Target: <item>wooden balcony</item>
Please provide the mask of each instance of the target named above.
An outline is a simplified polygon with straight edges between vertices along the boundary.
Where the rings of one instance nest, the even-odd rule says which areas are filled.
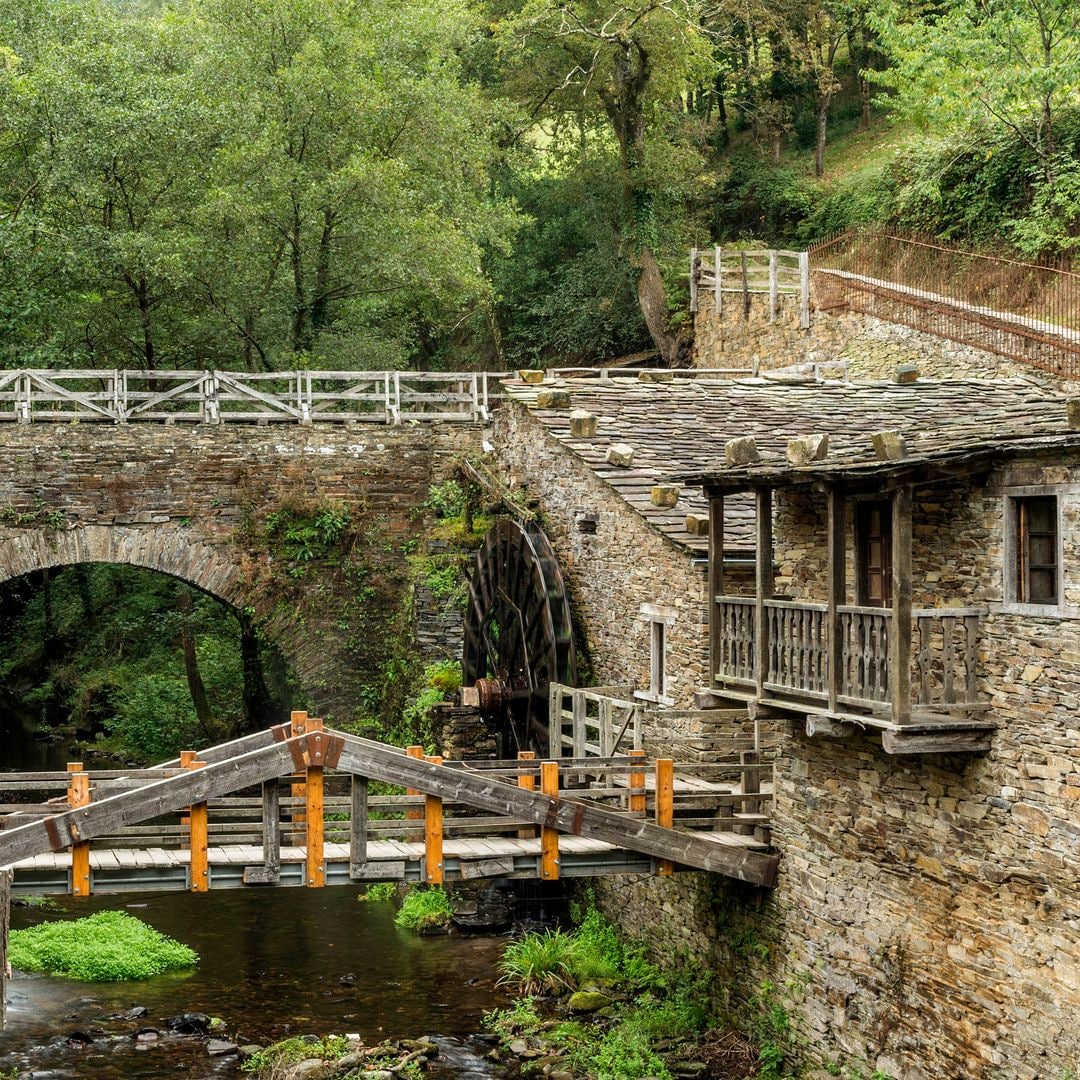
[[[894,640],[892,609],[839,604],[835,612],[839,636],[835,692],[830,693],[829,609],[826,604],[771,598],[762,600],[765,643],[759,650],[757,600],[753,596],[720,596],[715,598],[717,685],[747,692],[764,702],[801,711],[816,707],[822,717],[830,717],[843,724],[892,729],[894,651],[904,644]],[[959,722],[970,731],[972,719],[985,711],[987,705],[979,698],[977,646],[982,612],[973,608],[912,609],[912,634],[899,669],[910,671],[906,697],[912,707],[907,729],[925,734],[930,725],[942,732]],[[993,725],[978,723],[975,730],[989,730]]]

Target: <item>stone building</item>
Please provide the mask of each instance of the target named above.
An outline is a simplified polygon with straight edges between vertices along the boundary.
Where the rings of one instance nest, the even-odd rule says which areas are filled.
[[[697,875],[602,886],[611,911],[631,928],[663,918],[665,944],[708,959],[735,1007],[772,994],[792,1016],[808,1060],[893,1077],[1024,1077],[1060,1080],[1080,1068],[1080,472],[1080,423],[1066,398],[1029,380],[848,383],[782,380],[643,382],[613,379],[568,381],[570,407],[538,409],[539,387],[511,384],[498,438],[510,481],[534,496],[562,564],[597,683],[628,683],[656,707],[647,737],[678,740],[713,707],[730,724],[736,705],[775,741],[771,839],[782,856],[778,886],[768,894]]]

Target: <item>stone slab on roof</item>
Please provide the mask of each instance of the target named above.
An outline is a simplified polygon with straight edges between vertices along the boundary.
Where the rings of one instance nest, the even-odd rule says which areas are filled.
[[[918,380],[912,383],[750,379],[718,381],[678,378],[660,383],[614,378],[601,380],[571,378],[537,387],[510,380],[504,384],[509,396],[532,410],[534,418],[662,533],[682,546],[705,553],[708,538],[690,536],[685,529],[685,514],[706,515],[708,505],[700,489],[701,483],[770,482],[846,470],[870,472],[896,463],[879,463],[870,440],[871,433],[888,430],[901,432],[907,444],[907,462],[1080,441],[1068,426],[1066,398],[1030,380]],[[753,508],[748,496],[732,496],[725,503],[725,549],[751,551],[754,545]],[[829,434],[829,459],[798,468],[786,464],[788,438],[819,433]],[[730,439],[753,435],[764,460],[742,469],[726,466],[725,445]],[[569,412],[584,408],[599,418],[595,437],[571,438]],[[653,483],[682,483],[676,508],[653,507],[649,497]],[[570,406],[557,409],[536,409],[537,394],[555,385],[570,392]],[[633,466],[623,469],[606,462],[607,450],[618,442],[635,448]]]

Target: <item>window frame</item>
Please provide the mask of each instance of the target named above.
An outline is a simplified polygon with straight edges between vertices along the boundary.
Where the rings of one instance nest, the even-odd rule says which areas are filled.
[[[676,612],[671,608],[650,604],[643,604],[639,610],[648,631],[649,665],[649,690],[636,690],[632,693],[635,699],[671,706],[676,702],[669,692],[672,680],[668,672],[668,659],[670,639],[669,629],[676,621]]]
[[[1080,618],[1080,610],[1069,606],[1065,600],[1065,570],[1063,512],[1064,496],[1080,491],[1080,485],[1030,485],[1004,487],[1002,590],[1002,610],[1009,613],[1056,618]],[[1053,498],[1055,502],[1056,530],[1055,546],[1056,564],[1056,599],[1052,602],[1032,602],[1019,599],[1020,594],[1021,554],[1019,547],[1020,504],[1027,499]]]

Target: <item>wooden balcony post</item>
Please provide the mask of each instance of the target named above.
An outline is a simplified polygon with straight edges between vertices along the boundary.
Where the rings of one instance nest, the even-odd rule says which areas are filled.
[[[517,756],[517,760],[523,767],[519,769],[517,780],[517,786],[521,789],[529,791],[536,791],[536,775],[535,768],[531,763],[535,762],[536,754],[532,751],[520,751]],[[517,836],[522,839],[533,839],[536,835],[536,827],[531,825],[520,829]]]
[[[547,827],[541,827],[540,879],[545,880],[556,880],[560,877],[559,856],[559,839],[557,830]],[[559,769],[558,762],[541,762],[541,790],[543,794],[557,800],[559,792]]]
[[[325,858],[324,854],[325,838],[324,803],[324,767],[320,765],[309,765],[306,770],[305,781],[306,883],[308,887],[319,888],[325,886]],[[324,727],[322,719],[308,718],[306,733],[321,731]]]
[[[425,796],[424,816],[425,826],[425,879],[429,885],[442,885],[444,878],[443,830],[443,803],[440,797],[429,794]],[[428,756],[424,759],[435,765],[441,765],[443,760],[442,756]]]
[[[724,499],[722,494],[711,496],[709,507],[709,559],[708,614],[710,657],[709,686],[714,687],[718,686],[717,678],[720,662],[720,621],[718,607],[718,598],[723,595],[724,581],[723,561],[724,553]]]
[[[828,588],[826,622],[827,672],[828,709],[831,713],[836,711],[842,687],[843,642],[842,637],[843,631],[840,608],[846,602],[846,500],[844,488],[840,485],[835,485],[828,490],[827,529]]]
[[[769,650],[767,610],[764,605],[764,600],[772,598],[774,589],[773,552],[772,489],[759,489],[756,493],[756,578],[755,599],[756,603],[755,642],[755,672],[756,694],[759,698],[765,694],[764,683],[769,681]]]
[[[91,892],[90,865],[90,841],[73,843],[71,850],[72,863],[71,894],[75,896],[88,896]],[[70,762],[66,765],[69,776],[69,785],[67,795],[68,806],[72,809],[88,805],[91,801],[89,777],[83,769],[82,762]]]
[[[407,822],[422,822],[425,814],[424,808],[417,806],[406,807],[405,818]],[[421,828],[406,828],[405,841],[411,843],[418,843],[424,841],[424,833]],[[422,761],[425,755],[423,746],[413,745],[406,748],[405,754],[409,757]],[[418,789],[406,788],[406,795],[410,797],[417,797],[422,794]]]
[[[190,891],[200,893],[207,892],[209,887],[208,844],[208,806],[206,802],[192,804],[189,809],[190,824],[189,845]],[[206,763],[197,760],[193,751],[181,755],[182,767],[190,769],[196,769],[204,767]]]
[[[633,767],[628,776],[627,810],[632,814],[644,816],[646,809],[646,777],[644,768],[646,753],[643,749],[632,749],[628,753],[633,760]]]
[[[368,777],[353,774],[351,782],[350,847],[350,877],[357,877],[362,874],[367,863],[368,821]]]
[[[892,502],[892,615],[890,631],[890,679],[891,717],[894,724],[910,723],[911,717],[912,680],[910,666],[912,633],[912,488],[904,485],[894,492]]]
[[[655,766],[656,772],[655,797],[655,824],[661,827],[672,828],[674,817],[674,763],[672,759],[657,759]],[[674,871],[673,861],[665,859],[657,859],[655,864],[657,876],[671,876]]]

